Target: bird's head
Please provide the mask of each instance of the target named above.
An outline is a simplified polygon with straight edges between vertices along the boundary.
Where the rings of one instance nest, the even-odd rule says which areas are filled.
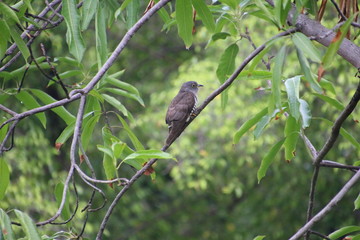
[[[203,85],[196,83],[198,82],[193,81],[189,81],[187,82],[186,82],[182,85],[181,90],[182,91],[189,91],[195,93],[197,93],[198,89],[198,87],[203,87]]]

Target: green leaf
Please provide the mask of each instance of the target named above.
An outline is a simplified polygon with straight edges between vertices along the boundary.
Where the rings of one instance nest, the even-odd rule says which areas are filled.
[[[124,150],[126,146],[126,143],[118,142],[114,142],[116,143],[113,143],[111,147],[112,149],[113,154],[116,159],[119,159]]]
[[[238,4],[237,0],[221,0],[221,2],[229,6],[233,9],[236,9]]]
[[[237,78],[245,78],[247,80],[263,80],[272,79],[272,72],[268,71],[255,71],[243,70],[238,76]]]
[[[186,48],[189,49],[192,44],[193,38],[192,33],[193,25],[193,21],[192,17],[193,13],[192,5],[190,0],[176,0],[175,6],[176,10],[176,20],[178,28],[178,34],[182,39],[184,43]]]
[[[85,45],[81,34],[80,27],[79,15],[77,10],[76,3],[78,1],[72,0],[64,0],[63,2],[62,11],[62,15],[64,16],[67,27],[66,40],[69,47],[69,50],[72,55],[76,58],[79,63],[82,59],[84,54],[85,49]]]
[[[99,70],[106,61],[108,55],[107,44],[106,26],[105,11],[106,9],[102,6],[100,6],[96,14],[95,19],[96,42],[96,48],[98,68]]]
[[[299,59],[300,65],[303,72],[304,72],[305,78],[310,84],[310,85],[316,92],[321,93],[323,92],[321,87],[320,85],[314,77],[311,71],[309,64],[307,60],[304,56],[300,48],[296,47],[298,59]]]
[[[20,21],[17,16],[15,12],[8,6],[5,3],[1,2],[0,3],[0,11],[3,15],[4,16],[6,21],[10,20],[20,25],[21,24]]]
[[[284,133],[285,137],[286,138],[284,143],[285,153],[285,159],[286,161],[290,161],[295,157],[296,151],[296,147],[299,136],[300,130],[300,125],[297,120],[293,117],[289,115],[286,121]]]
[[[112,179],[116,176],[116,161],[115,163],[114,158],[110,157],[108,154],[104,154],[103,161],[103,165],[105,173],[107,179],[111,180]]]
[[[164,152],[160,150],[155,150],[151,149],[149,150],[143,150],[137,151],[131,154],[124,159],[124,161],[137,158],[149,159],[153,158],[162,159],[169,159],[176,160],[172,155],[166,152]]]
[[[302,33],[298,32],[297,32],[292,35],[292,39],[294,43],[298,50],[305,53],[307,57],[308,57],[314,62],[320,63],[321,62],[321,58],[320,51],[314,46],[309,38]]]
[[[328,96],[315,93],[312,94],[316,96],[317,96],[317,97],[333,106],[334,107],[339,110],[343,110],[345,108],[344,105],[337,100]]]
[[[310,122],[312,117],[309,105],[308,104],[305,100],[301,99],[299,99],[300,105],[300,112],[302,123],[302,128],[304,129],[310,126]]]
[[[60,106],[58,107],[50,109],[57,114],[60,118],[64,120],[67,125],[71,124],[72,123],[75,121],[75,117],[62,106]],[[49,104],[57,101],[46,93],[40,90],[36,89],[29,89],[32,93],[34,95],[39,99],[45,104]]]
[[[25,213],[22,212],[18,210],[15,210],[16,215],[18,218],[22,226],[25,231],[27,238],[33,240],[41,240],[41,238],[34,223],[30,217]]]
[[[4,240],[14,240],[15,238],[11,225],[11,221],[9,217],[6,213],[7,212],[3,211],[0,207],[0,225],[1,231],[0,235],[1,237],[1,233],[4,238]]]
[[[144,146],[142,144],[138,139],[134,133],[133,133],[128,125],[124,119],[118,114],[116,114],[118,118],[122,124],[123,127],[127,133],[130,139],[136,150],[144,150]]]
[[[354,202],[354,210],[356,210],[360,208],[360,193]]]
[[[341,127],[340,130],[340,135],[344,137],[347,140],[355,147],[359,150],[360,150],[360,144],[357,140],[357,139],[352,136],[345,128]],[[324,121],[329,127],[331,127],[333,126],[333,122],[329,120],[324,118],[319,118],[319,117],[317,118],[313,118],[315,119]]]
[[[1,128],[0,131],[0,141],[1,143],[4,139],[7,133],[9,126],[9,124],[7,124]]]
[[[86,151],[87,148],[93,134],[94,129],[101,115],[100,114],[96,114],[98,115],[91,116],[88,120],[84,121],[83,127],[82,129],[82,133],[81,137],[82,145],[85,151]]]
[[[9,184],[10,178],[10,172],[7,164],[3,158],[1,156],[0,159],[0,200],[4,199],[5,193]]]
[[[83,73],[82,71],[78,70],[70,70],[59,74],[60,79],[64,79],[76,76],[82,75]]]
[[[263,131],[266,127],[270,121],[271,120],[271,116],[267,115],[263,116],[256,126],[255,130],[254,131],[254,138],[257,139],[261,135]]]
[[[8,45],[9,40],[10,42],[10,31],[9,27],[6,22],[2,19],[0,19],[0,30],[2,35],[0,39],[0,59],[2,59],[6,52]]]
[[[125,90],[138,96],[140,96],[139,91],[135,87],[130,84],[119,80],[112,76],[115,76],[113,75],[110,76],[105,78],[105,82],[110,84],[114,86]],[[121,74],[125,71],[123,70],[116,74]]]
[[[129,29],[138,21],[140,13],[140,5],[141,1],[139,0],[132,0],[128,5],[126,9],[126,25],[127,29]]]
[[[22,91],[15,95],[18,100],[22,102],[28,109],[28,110],[40,107],[41,106],[35,99],[32,95],[25,91]],[[46,117],[44,112],[41,112],[41,113],[34,114],[39,120],[43,127],[46,129]]]
[[[111,96],[106,94],[102,94],[102,96],[105,100],[107,102],[121,112],[126,116],[128,116],[128,114],[127,110],[120,101],[119,101],[115,98]]]
[[[25,60],[26,63],[27,61],[27,60],[30,56],[30,52],[26,44],[22,38],[21,38],[20,34],[21,34],[17,29],[17,28],[13,26],[14,27],[10,27],[10,34],[12,38],[15,42],[17,46],[22,54],[22,55]]]
[[[351,233],[355,232],[360,231],[360,227],[358,226],[348,226],[344,227],[334,232],[327,236],[332,240],[339,239],[339,238],[348,234]]]
[[[222,83],[226,80],[228,76],[232,74],[235,68],[235,60],[239,50],[239,48],[236,43],[229,45],[220,58],[219,64],[217,70],[216,69],[216,74],[220,82],[221,83]]]
[[[322,77],[320,82],[321,83],[319,83],[321,87],[327,91],[331,92],[332,94],[336,95],[336,93],[333,83],[323,78]]]
[[[226,38],[231,36],[232,35],[226,32],[219,32],[212,35],[212,41],[214,41],[214,42],[220,39],[226,39]]]
[[[285,85],[288,97],[288,101],[291,115],[298,121],[298,120],[300,116],[300,109],[299,92],[300,80],[300,76],[295,76],[295,77],[288,79],[285,81]]]
[[[272,94],[276,108],[280,109],[281,107],[281,89],[282,71],[284,63],[286,49],[285,46],[281,48],[278,54],[275,58],[275,65],[273,69],[272,88]]]
[[[205,2],[206,1],[200,0],[192,0],[192,3],[198,15],[201,19],[206,28],[211,32],[214,32],[215,30],[215,22],[213,16],[210,11],[208,7]]]
[[[349,28],[354,19],[355,15],[353,15],[347,19],[343,26],[339,29],[334,37],[331,42],[322,60],[322,65],[324,69],[327,69],[331,64],[334,60],[334,58]]]
[[[87,29],[91,20],[92,20],[94,16],[96,11],[98,8],[98,4],[99,0],[85,0],[82,7],[81,24],[81,30],[83,31]]]
[[[267,236],[261,235],[263,236],[258,236],[253,239],[254,240],[262,240]]]
[[[264,116],[268,113],[268,108],[265,108],[263,109],[253,117],[245,122],[239,129],[235,134],[233,139],[233,143],[236,144],[239,142],[241,137],[251,128]]]
[[[120,95],[134,100],[141,104],[144,108],[145,107],[144,103],[141,97],[135,94],[127,92],[123,90],[114,88],[102,88],[100,92],[104,92],[105,91],[110,92],[114,94]]]
[[[55,142],[57,147],[59,143],[60,144],[61,144],[60,146],[64,144],[69,138],[72,134],[73,134],[75,125],[75,121],[74,121],[70,124],[64,129],[56,140]]]
[[[64,188],[64,184],[61,182],[60,182],[55,186],[54,193],[58,207],[60,206],[62,199],[63,192]],[[61,213],[61,215],[64,220],[68,220],[69,219],[71,215],[70,213],[69,196],[69,191],[67,191],[67,197],[65,201],[65,204]]]
[[[265,156],[262,160],[261,163],[260,167],[257,173],[258,184],[259,182],[260,184],[261,179],[265,176],[268,169],[271,164],[274,160],[276,154],[277,154],[284,143],[285,142],[285,138],[275,144]]]

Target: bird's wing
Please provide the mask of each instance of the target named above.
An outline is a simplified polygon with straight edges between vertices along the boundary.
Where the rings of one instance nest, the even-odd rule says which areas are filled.
[[[166,116],[166,123],[169,124],[174,121],[183,121],[185,122],[187,118],[188,118],[194,107],[196,102],[196,99],[193,93],[189,92],[182,92],[177,95],[172,101],[168,109]]]

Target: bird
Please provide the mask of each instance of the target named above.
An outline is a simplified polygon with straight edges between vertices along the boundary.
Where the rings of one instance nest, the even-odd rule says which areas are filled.
[[[182,84],[181,88],[178,93],[173,99],[170,104],[167,110],[165,121],[168,126],[169,130],[169,134],[164,144],[168,147],[181,133],[185,125],[190,119],[191,115],[195,113],[197,101],[197,95],[199,88],[204,86],[194,81],[189,81]]]

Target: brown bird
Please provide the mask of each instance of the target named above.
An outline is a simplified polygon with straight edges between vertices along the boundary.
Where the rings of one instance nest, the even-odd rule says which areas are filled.
[[[198,87],[204,86],[194,81],[190,81],[184,83],[178,93],[174,98],[170,104],[169,108],[168,108],[165,121],[169,128],[169,134],[165,143],[168,147],[181,133],[185,124],[189,121],[191,114],[193,114],[196,108]]]

